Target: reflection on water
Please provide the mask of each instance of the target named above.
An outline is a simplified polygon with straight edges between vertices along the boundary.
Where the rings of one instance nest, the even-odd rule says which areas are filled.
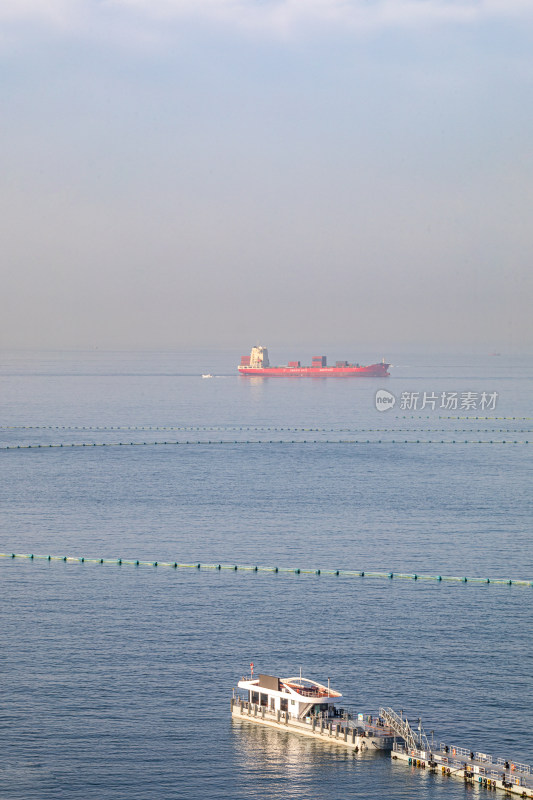
[[[366,800],[386,788],[386,800],[411,800],[429,797],[456,800],[479,793],[476,787],[466,786],[461,782],[393,761],[388,753],[367,751],[363,754],[347,750],[337,745],[324,743],[305,737],[244,721],[232,719],[230,739],[234,755],[236,782],[234,788],[234,797],[304,800],[335,800],[339,797],[362,798]]]
[[[269,781],[269,797],[307,798],[316,793],[317,785],[334,787],[336,772],[343,770],[343,782],[358,784],[358,773],[367,766],[371,769],[377,765],[390,762],[389,754],[373,753],[356,753],[333,744],[318,741],[253,723],[232,719],[232,736],[238,775],[245,783],[246,795],[255,796],[256,791],[265,797],[265,778]]]
[[[255,402],[259,402],[263,398],[265,390],[265,378],[261,377],[250,377],[246,378],[242,377],[242,381],[246,381],[250,388],[249,399]]]

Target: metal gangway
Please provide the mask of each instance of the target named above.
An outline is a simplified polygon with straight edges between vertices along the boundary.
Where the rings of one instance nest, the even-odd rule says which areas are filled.
[[[415,732],[408,719],[403,717],[403,714],[398,714],[391,708],[380,707],[379,711],[379,715],[388,727],[393,730],[396,735],[404,740],[408,749],[430,751],[431,748],[428,740],[422,728],[420,719],[417,720],[418,724],[418,732]]]

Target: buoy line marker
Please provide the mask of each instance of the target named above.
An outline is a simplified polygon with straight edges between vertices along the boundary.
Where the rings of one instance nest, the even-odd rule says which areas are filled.
[[[144,560],[116,558],[101,558],[13,553],[0,553],[0,558],[11,559],[24,559],[32,561],[41,560],[57,562],[125,566],[169,567],[175,569],[213,570],[217,571],[228,570],[233,572],[244,571],[272,573],[277,574],[281,573],[303,575],[372,578],[382,578],[393,580],[435,581],[439,583],[450,582],[533,587],[533,580],[440,575],[432,575],[419,573],[381,572],[376,571],[286,567],[273,566],[247,565],[231,563],[204,563],[200,562],[182,563],[175,561]]]
[[[82,427],[36,426],[16,426],[0,427],[1,431],[23,430],[85,431],[98,433],[124,431],[147,432],[197,432],[226,433],[233,432],[264,433],[268,432],[279,433],[348,433],[352,434],[367,433],[412,433],[416,432],[427,433],[507,433],[512,434],[532,432],[532,429],[493,428],[430,428],[426,427],[392,428],[340,428],[336,429],[316,428],[265,427],[253,426],[231,427],[198,427],[190,428],[168,427],[94,427],[86,426]]]
[[[0,446],[0,451],[9,451],[39,449],[63,449],[105,447],[138,447],[204,445],[289,445],[312,444],[320,445],[339,444],[353,445],[376,444],[431,444],[435,445],[462,444],[473,445],[477,444],[504,445],[526,445],[530,444],[529,440],[508,439],[504,440],[472,439],[467,440],[451,439],[398,439],[351,439],[325,440],[309,439],[289,440],[285,439],[275,440],[200,440],[192,441],[188,440],[174,441],[89,442],[67,443],[48,443],[9,445]]]

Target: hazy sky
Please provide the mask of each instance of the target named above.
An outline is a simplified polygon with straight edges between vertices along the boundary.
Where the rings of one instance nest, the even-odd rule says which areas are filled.
[[[503,350],[532,348],[533,156],[533,0],[0,0],[0,184],[2,305],[0,343],[8,347],[174,347],[209,344],[235,347],[241,354],[258,340],[270,347],[337,344],[356,356],[357,345],[422,343]]]

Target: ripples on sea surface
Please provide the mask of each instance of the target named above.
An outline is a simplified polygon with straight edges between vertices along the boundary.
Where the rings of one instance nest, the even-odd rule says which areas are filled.
[[[530,519],[530,444],[464,444],[464,440],[530,441],[532,360],[395,355],[398,366],[388,381],[248,381],[232,375],[236,354],[190,353],[16,353],[2,358],[0,446],[63,444],[63,448],[1,450],[2,551],[66,555],[414,572],[533,579]],[[455,798],[484,792],[391,761],[387,756],[358,756],[293,735],[230,720],[230,692],[253,660],[257,671],[286,675],[299,672],[333,684],[356,710],[374,712],[384,704],[421,718],[437,739],[529,763],[533,760],[533,691],[531,687],[531,587],[438,583],[309,575],[206,571],[0,559],[2,604],[2,668],[0,796],[11,799],[86,798],[319,798],[385,796],[389,798]],[[463,412],[461,421],[447,419],[453,412],[374,411],[374,393],[379,387],[394,391],[499,391],[498,407],[493,413]],[[180,445],[144,445],[143,441],[180,441]],[[96,443],[114,447],[65,447]],[[202,380],[201,372],[224,377]]]

